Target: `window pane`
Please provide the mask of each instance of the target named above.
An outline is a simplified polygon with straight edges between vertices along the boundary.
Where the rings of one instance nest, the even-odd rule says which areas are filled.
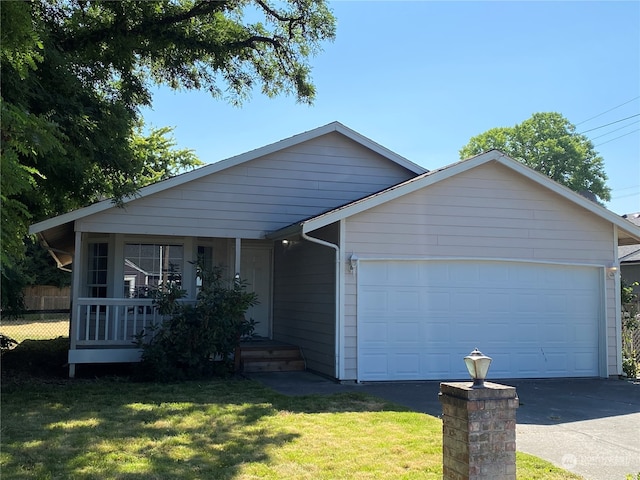
[[[90,297],[103,298],[107,296],[108,261],[108,243],[91,243],[89,246],[89,253],[87,275],[88,288],[87,292]]]
[[[125,255],[124,271],[126,290],[136,297],[146,297],[152,289],[164,284],[170,284],[181,286],[183,263],[183,245],[135,244],[127,244],[124,249]]]

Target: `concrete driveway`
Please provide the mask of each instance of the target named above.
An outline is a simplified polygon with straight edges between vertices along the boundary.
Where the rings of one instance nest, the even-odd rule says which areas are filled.
[[[502,380],[498,383],[515,386],[520,400],[520,406],[517,412],[517,450],[535,455],[590,480],[625,480],[626,474],[640,474],[640,382],[608,379],[555,379],[551,380]],[[351,391],[361,391],[403,405],[414,410],[439,417],[441,413],[441,406],[438,400],[439,382],[430,382],[339,384],[307,372],[255,373],[246,375],[286,395],[327,394]]]

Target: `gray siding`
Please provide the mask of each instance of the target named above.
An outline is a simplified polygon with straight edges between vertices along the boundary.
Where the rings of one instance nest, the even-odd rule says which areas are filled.
[[[598,265],[611,265],[615,259],[612,225],[499,164],[489,163],[346,219],[345,251],[355,253],[361,258],[461,258],[512,259]],[[346,379],[356,378],[356,275],[345,274],[345,357]],[[614,280],[606,278],[605,307],[609,374],[617,374],[616,314]]]
[[[335,310],[336,297],[335,292],[335,251],[328,247],[302,240],[284,247],[280,242],[276,243],[274,269],[274,308],[273,339],[301,346],[309,369],[331,376],[335,376]],[[337,242],[337,236],[330,231],[338,229],[330,227],[316,235],[329,241]]]
[[[376,192],[412,177],[413,173],[338,133],[334,132],[190,182],[129,202],[124,209],[113,208],[77,221],[77,228],[82,231],[155,234],[187,234],[195,236],[263,239],[265,234]]]

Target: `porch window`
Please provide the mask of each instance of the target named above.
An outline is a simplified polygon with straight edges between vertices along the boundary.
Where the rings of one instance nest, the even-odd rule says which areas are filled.
[[[88,291],[88,296],[92,298],[107,298],[108,252],[108,243],[89,243],[88,270],[88,279],[87,283]]]
[[[183,259],[184,246],[180,245],[156,244],[125,244],[124,251],[124,296],[128,298],[145,298],[149,296],[150,292],[162,285],[169,285],[182,286]]]

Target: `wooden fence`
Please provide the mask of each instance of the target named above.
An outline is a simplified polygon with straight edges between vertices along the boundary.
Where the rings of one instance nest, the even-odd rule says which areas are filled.
[[[46,310],[68,310],[70,307],[70,299],[71,287],[64,287],[60,288],[53,286],[29,286],[24,289],[24,301],[26,310],[35,310],[39,311]]]

